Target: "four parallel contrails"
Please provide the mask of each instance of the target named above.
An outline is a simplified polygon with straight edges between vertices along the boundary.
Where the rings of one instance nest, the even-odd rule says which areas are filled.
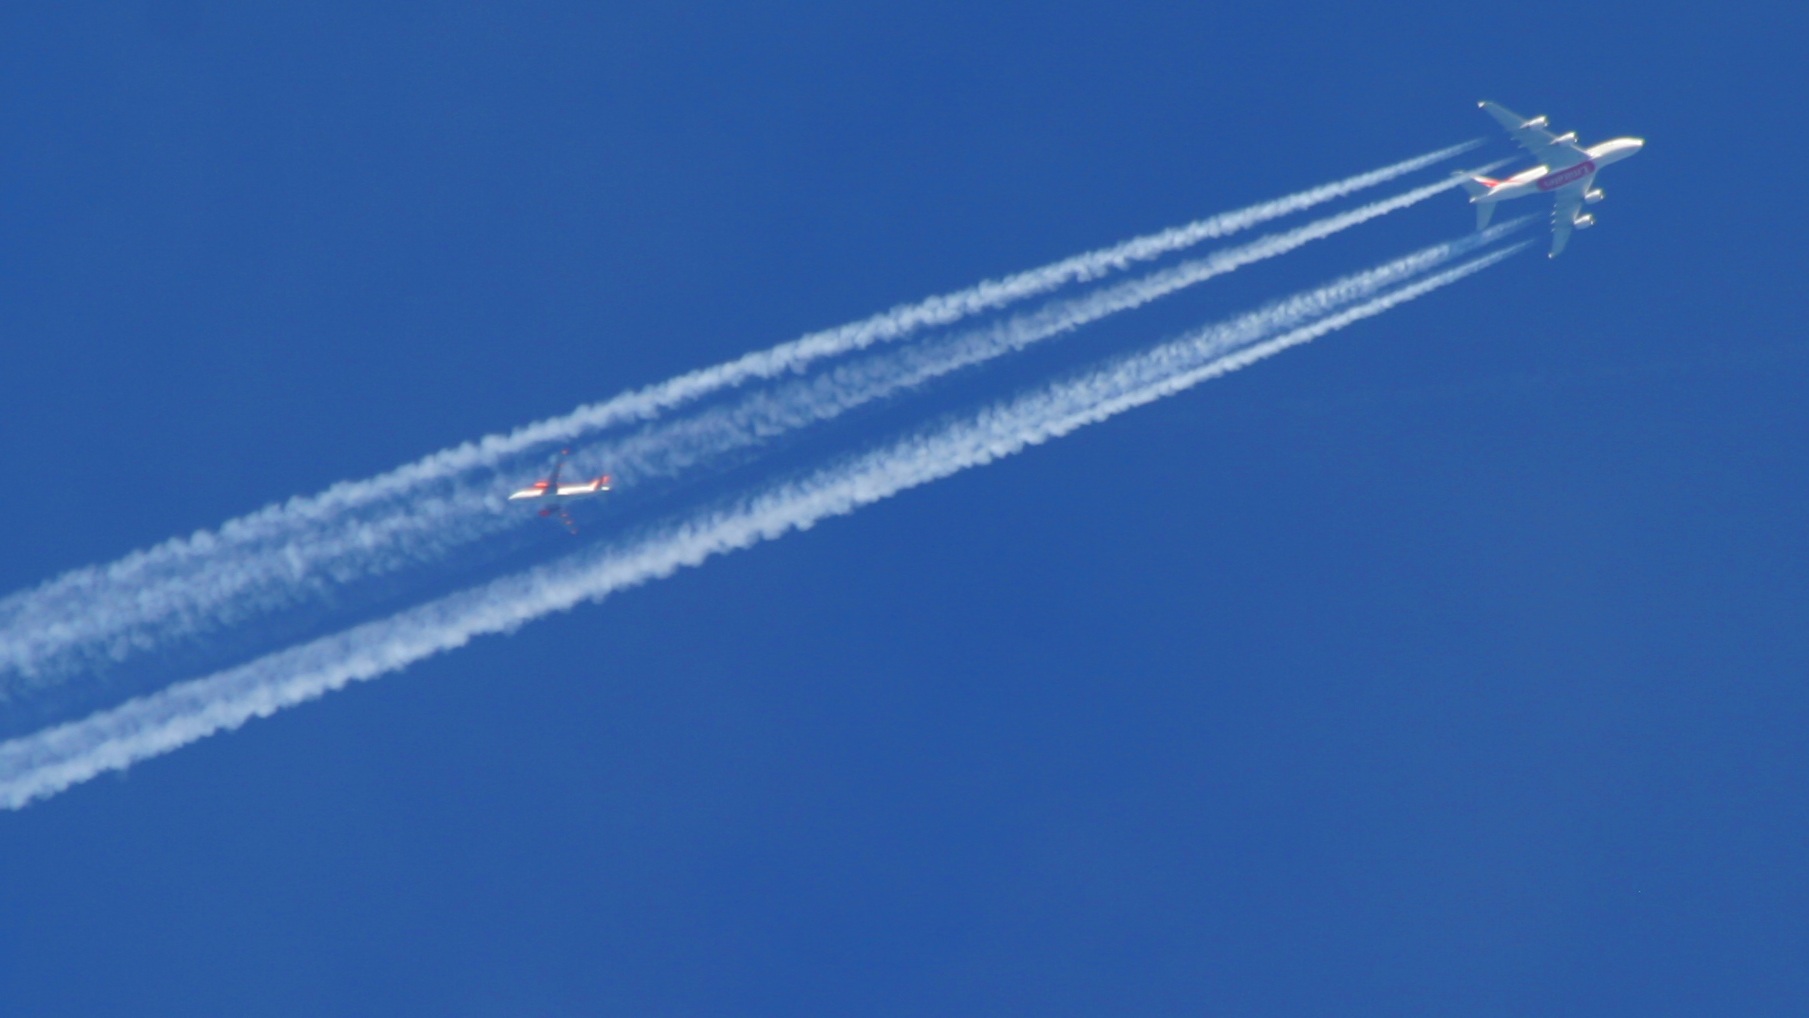
[[[79,571],[0,601],[0,701],[76,676],[93,659],[125,660],[180,639],[245,624],[321,585],[447,554],[513,522],[487,472],[515,462],[550,438],[592,439],[581,455],[612,456],[643,476],[692,472],[723,456],[970,365],[997,358],[1421,201],[1457,185],[1451,178],[1123,281],[1102,285],[975,328],[896,345],[905,336],[1115,274],[1141,262],[1381,183],[1466,150],[1458,146],[1258,206],[1144,237],[814,335],[512,432],[451,449],[377,478],[337,486],[106,566]],[[548,563],[0,743],[0,806],[14,807],[357,681],[377,677],[463,643],[666,575],[1016,452],[1215,378],[1432,292],[1495,264],[1526,245],[1489,248],[1527,223],[1524,219],[1429,247],[1041,386],[826,466],[798,480],[774,481],[731,502],[683,510],[642,534],[605,536]],[[829,357],[842,360],[798,379],[794,373]],[[628,436],[608,439],[606,429],[644,421]],[[726,402],[705,397],[737,386],[747,387]],[[556,473],[534,492],[564,491]]]
[[[917,432],[797,481],[776,483],[725,508],[699,510],[635,540],[586,548],[562,559],[197,680],[185,682],[76,721],[0,744],[0,806],[11,808],[319,696],[355,681],[373,679],[486,634],[507,632],[526,622],[701,564],[714,556],[776,538],[923,484],[987,463],[1200,384],[1403,304],[1487,268],[1525,248],[1524,241],[1445,267],[1524,225],[1525,221],[1414,253],[988,406],[975,414]]]

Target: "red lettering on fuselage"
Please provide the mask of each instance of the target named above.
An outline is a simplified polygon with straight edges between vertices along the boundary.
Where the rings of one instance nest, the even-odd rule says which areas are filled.
[[[1542,191],[1550,191],[1564,186],[1583,178],[1596,171],[1596,164],[1591,160],[1586,160],[1578,165],[1546,175],[1536,181],[1536,186]]]

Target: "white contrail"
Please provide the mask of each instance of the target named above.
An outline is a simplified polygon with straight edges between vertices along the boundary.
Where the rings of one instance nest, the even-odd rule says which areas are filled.
[[[364,679],[370,679],[463,644],[480,635],[511,631],[532,619],[671,574],[717,555],[775,538],[971,467],[982,465],[1234,370],[1374,315],[1470,275],[1526,247],[1522,243],[1465,263],[1251,346],[1216,325],[1083,376],[989,408],[971,419],[917,436],[762,494],[732,509],[705,513],[625,547],[599,549],[550,564],[201,679],[186,682],[86,718],[0,744],[0,806],[16,808],[109,770],[118,769]]]
[[[361,515],[315,518],[313,527],[292,526],[281,541],[199,543],[206,554],[165,562],[160,569],[120,568],[99,576],[91,569],[0,604],[0,673],[24,676],[23,688],[48,684],[98,661],[121,661],[161,646],[292,606],[321,589],[441,557],[460,546],[513,524],[513,518],[496,513],[496,493],[486,484],[469,484],[448,491],[430,490]],[[731,406],[707,410],[695,418],[649,425],[649,430],[580,454],[630,478],[669,476],[704,461],[924,383],[933,378],[1070,331],[1340,232],[1448,191],[1459,182],[1449,178],[1003,321],[965,335],[834,369],[822,377],[750,394]],[[1519,221],[1483,235],[1492,241]]]
[[[727,388],[800,371],[811,364],[1000,308],[1079,282],[1092,280],[1209,240],[1225,237],[1261,224],[1363,190],[1467,152],[1483,143],[1474,139],[1329,184],[1126,241],[958,291],[899,306],[869,318],[805,336],[777,346],[687,374],[500,435],[495,435],[438,453],[379,478],[353,484],[378,486],[370,494],[381,495],[381,485],[407,486],[423,475],[437,476],[478,467],[535,446],[567,442],[593,430],[653,416]],[[343,490],[339,497],[359,497]],[[333,496],[337,486],[319,497]]]

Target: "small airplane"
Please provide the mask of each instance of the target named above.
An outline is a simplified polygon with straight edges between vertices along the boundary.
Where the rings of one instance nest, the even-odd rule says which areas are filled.
[[[1550,194],[1555,197],[1552,225],[1553,241],[1548,257],[1555,258],[1564,250],[1573,229],[1582,230],[1595,225],[1594,215],[1581,212],[1583,204],[1596,204],[1606,195],[1593,185],[1596,173],[1602,167],[1639,153],[1645,139],[1629,137],[1618,138],[1585,148],[1578,143],[1575,131],[1556,136],[1548,130],[1545,115],[1527,119],[1496,103],[1484,101],[1478,105],[1495,118],[1540,164],[1504,180],[1461,174],[1472,204],[1477,206],[1478,230],[1486,227],[1497,203],[1527,195]]]
[[[538,516],[547,517],[557,516],[571,533],[577,534],[577,527],[565,505],[564,499],[611,491],[611,477],[607,474],[601,475],[587,482],[572,484],[561,484],[558,477],[571,450],[566,449],[561,451],[555,461],[549,477],[517,491],[508,496],[509,500],[550,499],[549,503],[539,510]]]

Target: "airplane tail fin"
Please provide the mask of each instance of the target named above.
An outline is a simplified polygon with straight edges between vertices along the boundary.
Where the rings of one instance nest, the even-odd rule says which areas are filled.
[[[1499,182],[1490,178],[1472,175],[1462,170],[1454,175],[1460,178],[1460,184],[1470,196],[1472,204],[1476,204],[1477,216],[1477,229],[1481,230],[1487,227],[1493,215],[1495,204],[1477,201],[1482,197],[1487,195]]]

